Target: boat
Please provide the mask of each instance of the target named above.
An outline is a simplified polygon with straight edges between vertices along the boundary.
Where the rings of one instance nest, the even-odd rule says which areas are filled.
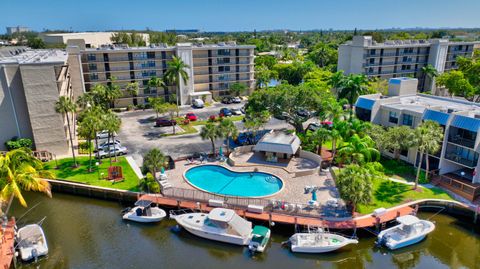
[[[350,244],[357,244],[358,240],[345,237],[344,236],[319,229],[319,230],[314,232],[296,233],[290,237],[289,241],[290,245],[291,251],[297,253],[324,253],[331,252],[346,246]]]
[[[29,261],[48,254],[48,247],[44,232],[40,225],[36,224],[30,224],[18,229],[16,235],[17,247],[20,257],[23,261]]]
[[[255,226],[252,232],[252,236],[248,247],[250,251],[255,252],[264,252],[265,249],[268,242],[270,238],[271,232],[269,228],[262,226],[259,225]]]
[[[153,207],[151,201],[147,200],[138,200],[133,208],[128,208],[125,210],[122,219],[127,220],[138,222],[145,223],[159,222],[166,217],[166,212],[158,207]]]
[[[397,218],[396,220],[399,224],[383,231],[378,234],[377,241],[378,245],[383,245],[392,250],[401,248],[415,244],[421,241],[431,232],[435,229],[435,225],[431,222],[426,220],[422,220],[414,216],[410,215],[406,215]]]
[[[252,235],[252,223],[240,217],[232,209],[219,208],[215,208],[208,213],[189,213],[179,214],[175,211],[170,211],[171,218],[175,219],[178,224],[190,233],[200,237],[221,242],[244,246],[249,245]]]

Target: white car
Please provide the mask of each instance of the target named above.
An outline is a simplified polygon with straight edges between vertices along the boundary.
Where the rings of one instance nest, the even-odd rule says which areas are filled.
[[[109,148],[114,148],[112,147],[118,148],[122,147],[122,146],[119,140],[114,140],[116,141],[111,141],[109,142],[107,141],[103,143],[99,144],[98,149],[99,150],[107,150]]]
[[[104,130],[100,132],[97,132],[97,139],[108,139],[109,134],[108,131]]]
[[[110,151],[107,149],[98,151],[96,154],[96,157],[101,159],[102,158],[107,158],[110,156],[114,157],[115,155],[117,156],[126,155],[128,152],[126,147],[118,147],[120,148],[115,148],[115,151],[112,147],[110,150]]]
[[[193,107],[198,108],[202,108],[204,107],[204,103],[203,100],[199,99],[195,99],[192,101]]]
[[[242,115],[242,113],[240,109],[238,108],[234,108],[229,110],[231,111],[233,115]]]

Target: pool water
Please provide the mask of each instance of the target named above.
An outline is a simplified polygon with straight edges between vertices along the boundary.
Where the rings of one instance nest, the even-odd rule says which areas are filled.
[[[237,172],[231,171],[221,166],[213,165],[204,165],[189,169],[185,174],[186,179],[189,183],[198,188],[205,191],[217,194],[232,196],[249,197],[257,197],[268,196],[276,193],[281,190],[283,183],[279,178],[270,174],[261,172]]]

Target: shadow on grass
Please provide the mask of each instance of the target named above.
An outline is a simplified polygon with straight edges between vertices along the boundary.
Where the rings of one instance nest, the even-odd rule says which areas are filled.
[[[92,158],[91,168],[92,166],[91,172],[88,171],[89,165],[89,160],[76,160],[79,167],[75,168],[73,160],[69,159],[63,160],[58,163],[58,169],[54,170],[57,178],[64,179],[81,175],[84,176],[91,176],[97,174],[97,168],[95,165],[96,160]],[[51,163],[45,166],[46,169],[54,169],[55,163]]]
[[[377,201],[381,202],[392,203],[399,203],[405,199],[405,193],[411,190],[411,186],[404,184],[398,183],[391,181],[385,181],[381,182],[378,188],[374,193],[374,195]]]

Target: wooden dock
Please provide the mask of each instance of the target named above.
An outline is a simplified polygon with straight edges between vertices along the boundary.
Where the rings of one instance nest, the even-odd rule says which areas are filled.
[[[1,235],[0,250],[0,268],[2,269],[6,269],[10,268],[11,265],[13,260],[15,251],[14,252],[15,232],[15,220],[13,217],[7,224],[6,228],[4,231],[0,231]]]
[[[400,216],[408,215],[414,213],[414,208],[409,204],[399,206],[388,209],[386,213],[379,218],[377,218],[371,214],[354,218],[345,219],[345,218],[336,220],[330,219],[329,220],[312,217],[301,216],[297,216],[289,214],[283,214],[275,212],[254,213],[248,212],[244,209],[235,209],[238,215],[253,220],[280,223],[278,224],[297,225],[305,225],[325,227],[333,229],[352,229],[370,227],[374,226],[380,223],[391,221]],[[176,207],[184,209],[200,210],[207,212],[211,211],[214,207],[209,207],[206,203],[202,203],[191,201],[186,201],[178,200],[173,198],[163,197],[159,195],[151,195],[147,194],[140,197],[139,200],[148,200],[157,204],[169,207]]]

